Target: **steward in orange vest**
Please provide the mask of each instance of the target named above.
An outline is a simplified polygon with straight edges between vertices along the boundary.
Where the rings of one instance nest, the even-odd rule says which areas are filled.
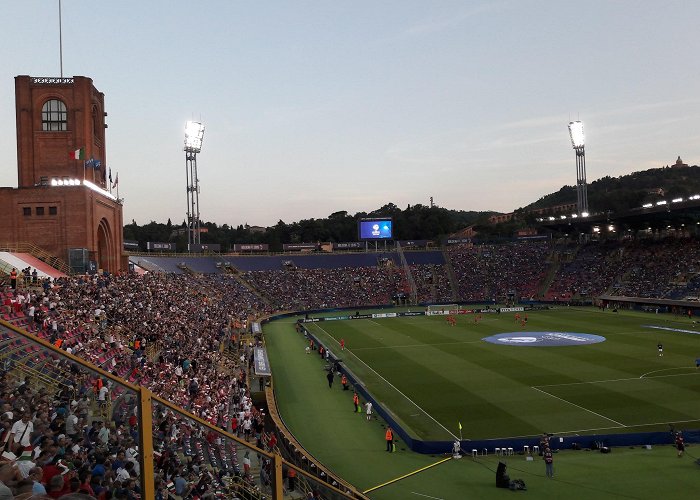
[[[387,447],[386,451],[388,452],[392,452],[393,450],[393,432],[391,428],[392,427],[387,427],[385,435],[385,438]]]
[[[359,408],[359,398],[357,393],[355,392],[353,396],[353,401],[355,409],[355,413],[357,413],[360,411]]]

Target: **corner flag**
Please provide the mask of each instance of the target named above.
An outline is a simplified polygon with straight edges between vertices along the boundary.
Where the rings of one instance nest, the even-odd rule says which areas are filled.
[[[462,427],[461,422],[458,422],[458,426],[460,431],[462,430]]]

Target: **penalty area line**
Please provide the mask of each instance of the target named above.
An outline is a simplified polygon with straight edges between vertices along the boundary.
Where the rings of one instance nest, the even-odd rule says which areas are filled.
[[[697,368],[687,367],[681,367],[661,369],[652,371],[643,374],[638,378],[644,378],[648,375],[655,373],[668,371],[683,370],[690,370],[697,371]],[[649,378],[658,378],[675,376],[690,375],[694,375],[698,373],[691,373],[689,374],[665,375],[654,377]]]
[[[428,495],[411,491],[412,494],[424,497],[437,500],[445,500],[439,497],[435,497]]]

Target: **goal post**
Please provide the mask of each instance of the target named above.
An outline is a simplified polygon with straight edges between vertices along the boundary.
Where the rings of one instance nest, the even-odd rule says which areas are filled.
[[[459,306],[458,304],[439,304],[437,305],[428,305],[425,312],[426,316],[441,315],[454,315],[458,314]]]

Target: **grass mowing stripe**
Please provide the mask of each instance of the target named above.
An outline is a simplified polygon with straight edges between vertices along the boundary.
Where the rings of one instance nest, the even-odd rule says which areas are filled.
[[[593,411],[582,406],[576,404],[554,395],[540,389],[536,387],[532,386],[532,389],[536,390],[569,404],[596,415],[602,418],[610,421],[622,427],[627,427],[627,426],[610,418]]]
[[[406,348],[419,347],[433,347],[447,345],[456,345],[465,344],[480,343],[484,341],[480,340],[474,340],[472,341],[453,342],[433,343],[425,343],[405,345],[380,346],[376,347],[361,347],[352,349],[355,351],[361,350],[384,349]]]
[[[408,401],[411,403],[424,414],[432,420],[454,438],[457,439],[457,437],[439,422],[432,417],[431,415],[418,405],[390,382],[362,360],[349,350],[345,350],[351,355],[376,375]],[[337,342],[335,338],[318,324],[317,323],[313,325],[322,331],[331,339]]]

